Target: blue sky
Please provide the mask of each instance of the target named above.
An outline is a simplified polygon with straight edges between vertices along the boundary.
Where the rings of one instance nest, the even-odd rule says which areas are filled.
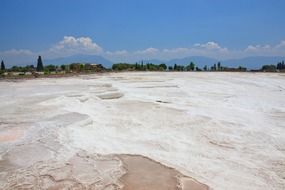
[[[0,39],[0,57],[13,60],[16,56],[25,58],[32,57],[36,54],[43,54],[47,57],[62,57],[77,53],[96,54],[101,55],[115,61],[155,58],[164,59],[195,55],[203,55],[222,59],[258,55],[285,55],[285,0],[177,0],[55,0],[0,0],[0,15],[1,32]]]

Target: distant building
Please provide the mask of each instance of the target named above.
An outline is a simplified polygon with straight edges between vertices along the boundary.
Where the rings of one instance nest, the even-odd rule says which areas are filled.
[[[32,75],[32,72],[25,72],[25,75],[29,75],[28,76]]]
[[[103,64],[99,64],[93,63],[94,64],[90,64],[92,68],[91,70],[96,70],[94,71],[99,72],[105,70],[105,68],[101,65]]]
[[[42,75],[44,75],[44,72],[35,72],[35,74]]]

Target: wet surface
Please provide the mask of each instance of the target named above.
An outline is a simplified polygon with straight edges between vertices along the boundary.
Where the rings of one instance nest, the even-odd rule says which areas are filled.
[[[163,190],[167,189],[172,190],[208,190],[208,187],[189,177],[187,177],[180,173],[176,170],[163,165],[148,158],[137,155],[90,155],[85,152],[80,152],[75,155],[65,162],[60,160],[53,160],[39,161],[34,163],[29,167],[22,167],[19,170],[20,166],[7,168],[1,168],[1,189],[15,189],[19,190],[24,189],[78,189],[82,190],[87,189],[103,190],[112,189],[133,190],[134,189],[141,190],[145,189],[158,190]],[[15,166],[15,163],[0,162],[1,165],[11,165]],[[5,158],[6,162],[11,159]]]
[[[200,183],[192,178],[185,176],[173,168],[168,167],[163,165],[148,158],[142,156],[136,155],[119,155],[119,157],[123,161],[123,165],[126,169],[126,173],[121,177],[121,179],[123,186],[122,190],[134,190],[132,189],[143,190],[147,189],[158,190],[206,190],[210,189],[205,185]]]

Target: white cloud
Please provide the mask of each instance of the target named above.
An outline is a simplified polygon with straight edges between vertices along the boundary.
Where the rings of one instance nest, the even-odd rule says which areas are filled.
[[[279,43],[275,45],[272,46],[267,44],[268,45],[259,45],[261,44],[255,45],[250,45],[244,50],[244,54],[247,56],[251,55],[262,56],[285,56],[285,42],[284,40]]]
[[[2,61],[3,59],[7,67],[14,65],[22,65],[33,64],[34,58],[37,55],[31,51],[27,49],[18,49],[20,50],[14,49],[9,50],[0,52],[0,58]]]
[[[150,47],[145,49],[133,51],[124,50],[112,51],[105,51],[89,37],[84,37],[64,36],[62,40],[56,43],[49,49],[39,52],[33,52],[27,49],[22,49],[16,50],[16,49],[0,52],[0,59],[4,59],[14,64],[25,63],[31,63],[36,59],[37,55],[42,55],[44,59],[48,59],[79,54],[91,54],[103,56],[115,62],[134,62],[139,60],[154,59],[167,60],[175,58],[181,58],[189,56],[205,56],[220,59],[220,60],[232,58],[239,58],[249,56],[256,56],[260,55],[265,56],[285,56],[285,40],[284,40],[277,44],[273,45],[259,45],[261,44],[254,45],[250,45],[243,49],[235,50],[224,47],[216,42],[211,41],[204,43],[197,43],[187,47],[183,47],[159,49],[158,48]]]
[[[210,41],[211,42],[208,42],[204,44],[202,44],[198,43],[194,44],[194,48],[199,48],[207,50],[217,51],[221,51],[226,52],[228,51],[228,49],[224,47],[221,47],[218,43]]]
[[[185,53],[189,52],[190,49],[188,48],[174,48],[172,49],[163,49],[163,53]]]
[[[285,49],[285,40],[282,41],[274,47],[277,49]]]
[[[130,53],[126,50],[117,50],[119,51],[110,52],[112,51],[107,51],[104,53],[102,55],[107,58],[111,60],[111,61],[122,62],[127,62],[129,61]]]
[[[107,51],[106,54],[112,56],[116,56],[125,55],[129,54],[129,52],[125,50],[118,50],[120,51],[110,52],[112,51]]]
[[[14,49],[10,49],[12,50],[9,50],[1,52],[0,53],[1,56],[20,56],[20,55],[24,56],[29,55],[33,55],[33,52],[27,49],[18,49],[20,50]]]
[[[265,46],[259,45],[250,45],[243,51],[248,52],[260,52],[273,50],[272,49],[270,45],[263,45]]]
[[[219,45],[218,43],[212,42],[208,42],[204,44],[195,44],[191,47],[188,48],[184,47],[175,48],[169,49],[159,49],[152,47],[141,50],[133,51],[134,52],[129,52],[125,50],[113,52],[108,52],[104,55],[111,60],[117,62],[126,62],[124,61],[134,62],[139,60],[154,59],[159,59],[164,60],[176,58],[182,58],[188,56],[205,56],[218,58],[221,57],[228,56],[228,49]]]
[[[103,47],[102,49],[99,45],[92,41],[93,40],[89,37],[81,37],[77,38],[72,36],[64,36],[63,40],[62,40],[54,45],[54,46],[50,48],[48,52],[45,52],[49,55],[60,56],[62,56],[62,57],[76,54],[99,54],[103,52]]]
[[[129,52],[125,50],[121,51],[113,52],[105,55],[106,57],[113,61],[128,61],[132,62],[144,59],[159,59],[164,60],[176,58],[181,58],[189,56],[205,56],[222,60],[226,59],[246,57],[247,56],[265,55],[270,56],[285,56],[285,41],[282,41],[278,44],[273,46],[267,45],[250,45],[244,49],[236,50],[229,49],[220,45],[216,42],[211,41],[204,43],[197,43],[189,47],[183,47],[164,49],[159,49],[151,47],[146,49],[134,51],[135,52]]]
[[[191,47],[185,48],[187,47],[183,47],[168,49],[163,49],[162,52],[163,52],[161,55],[166,58],[168,59],[175,58],[180,58],[188,56],[205,56],[217,58],[222,57],[228,57],[229,55],[229,50],[226,48],[219,45],[218,43],[214,42],[208,42],[204,44],[197,43],[195,44]]]
[[[161,50],[154,48],[151,47],[146,49],[130,52],[126,50],[122,50],[111,52],[109,51],[105,52],[104,56],[113,61],[118,62],[133,62],[138,61],[144,59],[151,59],[155,57],[157,57]]]
[[[160,51],[158,49],[151,47],[143,50],[139,50],[133,53],[135,53],[135,54],[150,55],[156,54]]]

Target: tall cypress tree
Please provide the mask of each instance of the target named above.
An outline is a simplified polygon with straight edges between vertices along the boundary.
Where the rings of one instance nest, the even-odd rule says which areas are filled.
[[[190,70],[193,71],[195,70],[195,65],[192,61],[190,64]]]
[[[41,56],[39,56],[37,60],[37,71],[40,72],[44,70],[43,64]]]
[[[219,70],[220,72],[221,68],[221,63],[219,61],[217,65],[217,70]]]
[[[1,70],[4,71],[5,69],[5,65],[3,59],[1,62]]]

